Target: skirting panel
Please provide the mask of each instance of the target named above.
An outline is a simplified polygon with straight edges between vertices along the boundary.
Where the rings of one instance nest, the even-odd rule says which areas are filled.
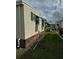
[[[25,39],[21,39],[20,42],[20,48],[27,48],[32,46],[35,42],[39,40],[39,39],[42,35],[42,33],[37,33],[39,34],[34,35],[29,38]],[[17,43],[16,42],[16,44],[17,44]]]

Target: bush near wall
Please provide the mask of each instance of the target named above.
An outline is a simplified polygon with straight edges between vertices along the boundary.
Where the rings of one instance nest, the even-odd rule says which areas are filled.
[[[50,32],[51,30],[50,26],[49,28],[48,26],[45,30],[45,32]]]

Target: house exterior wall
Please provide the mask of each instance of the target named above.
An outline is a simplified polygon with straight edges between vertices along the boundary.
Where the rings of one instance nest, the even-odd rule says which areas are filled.
[[[39,32],[42,32],[42,20],[43,19],[39,18],[39,22],[38,29]]]
[[[40,12],[37,11],[37,10],[36,10],[27,4],[22,2],[21,0],[20,2],[17,2],[17,5],[16,5],[16,39],[17,39],[17,43],[20,42],[19,45],[23,48],[25,47],[28,47],[28,46],[33,45],[34,42],[37,40],[37,38],[39,38],[40,36],[42,31],[44,31],[44,27],[42,28],[42,18],[41,18],[41,15]],[[37,16],[39,17],[39,24],[38,24],[38,30],[37,31],[35,31],[36,25],[35,21],[33,21],[31,17],[32,16],[31,13],[35,14]],[[20,39],[20,40],[19,39]],[[19,41],[18,40],[19,40]],[[17,45],[18,45],[18,44]]]
[[[31,19],[31,12],[33,12],[34,14],[39,15],[38,11],[37,13],[30,7],[28,5],[24,4],[24,26],[25,26],[25,39],[30,37],[30,36],[32,36],[38,33],[38,31],[37,32],[35,32],[35,21],[32,21],[32,19]],[[41,30],[41,28],[39,27],[38,29]],[[39,26],[40,26],[40,25]]]

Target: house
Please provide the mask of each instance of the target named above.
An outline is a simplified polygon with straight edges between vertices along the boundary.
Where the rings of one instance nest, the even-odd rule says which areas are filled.
[[[62,36],[63,38],[63,20],[59,20],[61,21],[57,21],[55,25],[56,30],[58,30],[58,31],[61,37]]]
[[[63,20],[61,20],[57,22],[62,29],[63,27]]]
[[[33,43],[37,41],[37,38],[39,38],[44,30],[45,24],[44,19],[45,19],[43,15],[42,17],[42,14],[37,10],[30,5],[27,1],[23,0],[17,0],[16,3],[16,47],[21,48],[26,48],[33,45]]]
[[[55,24],[55,28],[58,29],[59,27],[63,28],[63,20],[59,20],[61,21],[57,21]]]

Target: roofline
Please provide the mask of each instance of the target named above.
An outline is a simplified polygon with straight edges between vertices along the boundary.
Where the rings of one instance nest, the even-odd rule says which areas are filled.
[[[16,5],[23,4],[25,4],[34,9],[31,5],[25,2],[21,1],[16,1]]]

